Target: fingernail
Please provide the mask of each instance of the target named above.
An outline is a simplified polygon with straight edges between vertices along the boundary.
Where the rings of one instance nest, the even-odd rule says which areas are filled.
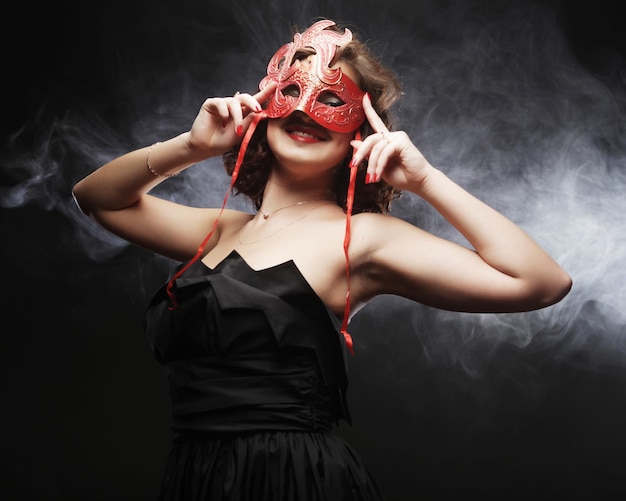
[[[239,137],[240,136],[243,134],[243,127],[242,125],[238,125],[236,129],[236,133]]]
[[[350,162],[349,167],[352,168],[357,166],[357,163],[356,158],[353,157]]]
[[[262,107],[261,106],[257,104],[255,110],[256,112],[260,112],[262,111]]]
[[[366,173],[365,180],[365,184],[370,184],[371,181],[371,177],[369,173]]]

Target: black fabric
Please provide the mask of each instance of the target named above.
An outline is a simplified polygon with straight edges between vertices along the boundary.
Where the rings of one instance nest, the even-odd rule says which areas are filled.
[[[330,431],[339,419],[349,420],[345,394],[347,386],[345,347],[338,320],[313,291],[292,261],[256,272],[234,251],[213,270],[196,261],[176,282],[174,290],[179,306],[172,311],[163,286],[152,299],[145,316],[145,326],[156,360],[164,366],[170,390],[172,425],[175,437],[164,475],[161,500],[273,500],[381,500],[382,496],[361,460],[345,442]]]

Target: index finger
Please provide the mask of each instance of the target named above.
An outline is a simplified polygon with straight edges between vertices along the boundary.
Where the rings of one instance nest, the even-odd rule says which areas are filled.
[[[369,94],[366,93],[363,98],[363,108],[368,121],[375,133],[385,133],[389,131],[385,124],[373,107],[370,99]]]
[[[272,94],[275,90],[277,86],[277,82],[272,82],[262,89],[256,94],[253,97],[262,105]]]

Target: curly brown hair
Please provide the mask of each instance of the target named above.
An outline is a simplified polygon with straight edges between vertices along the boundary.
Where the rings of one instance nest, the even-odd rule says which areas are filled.
[[[359,87],[369,94],[373,107],[388,128],[392,129],[391,108],[401,95],[401,89],[396,75],[376,58],[365,44],[354,35],[352,41],[337,50],[335,61],[347,63],[355,73]],[[237,178],[233,186],[233,193],[246,195],[257,209],[261,207],[265,186],[269,178],[271,162],[274,158],[267,141],[267,121],[260,122],[249,143]],[[382,180],[377,183],[365,184],[364,180],[368,163],[364,160],[358,167],[353,209],[353,213],[368,212],[389,213],[392,201],[401,195],[401,191]],[[337,204],[346,210],[347,192],[349,181],[349,164],[351,157],[351,151],[338,167],[334,192]],[[227,174],[232,175],[240,147],[237,145],[222,156]],[[369,136],[373,131],[366,119],[360,130],[363,138]],[[297,54],[296,59],[308,55],[312,52]],[[332,26],[328,28],[343,33],[337,26]]]

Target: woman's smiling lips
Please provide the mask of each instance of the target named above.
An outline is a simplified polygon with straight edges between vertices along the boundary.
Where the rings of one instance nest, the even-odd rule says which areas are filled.
[[[295,141],[311,143],[315,142],[326,141],[326,139],[322,137],[315,131],[308,129],[296,128],[287,130],[288,135]]]
[[[300,142],[311,143],[323,141],[327,141],[329,137],[326,131],[320,127],[318,127],[304,123],[301,119],[290,120],[285,128],[286,132],[292,140]]]

